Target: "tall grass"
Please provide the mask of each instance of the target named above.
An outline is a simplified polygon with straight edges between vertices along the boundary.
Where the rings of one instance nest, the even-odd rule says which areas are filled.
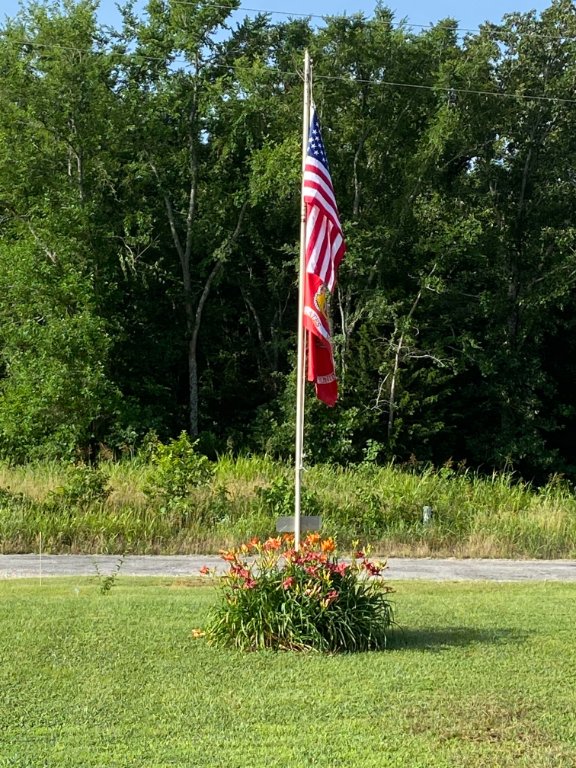
[[[54,490],[65,482],[67,471],[67,465],[60,462],[50,461],[36,462],[25,465],[16,466],[0,463],[0,488],[23,494],[34,500],[43,500],[49,492]]]
[[[73,497],[65,493],[75,470],[69,465],[45,462],[21,467],[0,466],[0,552],[35,552],[41,534],[45,550],[57,552],[108,552],[163,553],[207,552],[238,543],[247,538],[273,534],[277,515],[291,513],[293,501],[293,468],[264,457],[221,457],[216,463],[211,485],[193,490],[185,504],[173,509],[162,507],[145,493],[149,467],[140,460],[102,464],[99,469],[107,481],[107,493],[100,499]],[[459,472],[446,468],[415,471],[392,465],[380,467],[366,464],[353,467],[315,466],[304,474],[304,512],[322,514],[324,534],[336,536],[341,548],[352,547],[355,540],[371,544],[375,552],[386,555],[565,558],[576,557],[576,494],[561,478],[553,477],[546,486],[536,489],[506,473],[486,477],[469,471]],[[430,506],[434,512],[429,525],[422,522],[423,506]]]

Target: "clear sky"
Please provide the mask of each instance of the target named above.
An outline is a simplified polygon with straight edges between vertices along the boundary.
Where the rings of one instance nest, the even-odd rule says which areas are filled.
[[[397,21],[404,19],[414,25],[427,25],[447,17],[455,18],[463,29],[475,30],[483,22],[487,20],[495,22],[499,21],[505,13],[516,11],[524,12],[534,9],[539,12],[550,5],[550,0],[479,0],[475,3],[468,0],[389,0],[386,4],[393,10]],[[317,0],[313,3],[306,0],[243,0],[242,6],[246,9],[266,10],[279,13],[273,15],[274,20],[287,17],[279,12],[291,14],[337,15],[341,13],[350,14],[361,11],[370,16],[376,4],[365,0]],[[100,18],[105,23],[116,24],[119,17],[116,8],[116,0],[100,0]],[[16,14],[19,4],[18,0],[0,0],[0,19]],[[247,10],[242,16],[252,14]],[[145,5],[143,0],[138,5]]]

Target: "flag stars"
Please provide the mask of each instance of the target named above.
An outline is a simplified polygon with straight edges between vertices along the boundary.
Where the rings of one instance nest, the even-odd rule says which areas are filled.
[[[327,158],[318,123],[316,114],[314,113],[310,128],[308,146],[308,155],[319,161],[328,169],[328,163]]]

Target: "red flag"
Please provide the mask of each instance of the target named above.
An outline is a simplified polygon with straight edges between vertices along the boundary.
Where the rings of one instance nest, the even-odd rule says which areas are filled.
[[[327,160],[315,109],[313,111],[310,127],[304,174],[303,194],[306,205],[306,274],[304,290],[304,326],[307,332],[308,352],[308,380],[315,383],[317,397],[328,405],[333,406],[337,399],[338,391],[333,359],[331,329],[327,314],[328,297],[336,282],[338,268],[346,250]]]

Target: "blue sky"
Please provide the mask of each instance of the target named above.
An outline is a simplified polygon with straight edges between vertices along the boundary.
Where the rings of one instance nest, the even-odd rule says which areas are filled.
[[[457,19],[461,28],[474,30],[484,21],[499,21],[505,13],[516,11],[541,10],[550,5],[549,0],[481,0],[477,2],[466,2],[466,0],[436,0],[432,3],[422,0],[389,0],[387,4],[393,11],[398,21],[405,18],[414,25],[428,25],[448,16]],[[375,3],[358,0],[317,0],[313,4],[304,0],[244,0],[242,6],[246,8],[300,14],[336,15],[342,13],[349,14],[362,11],[368,16],[372,13]],[[105,23],[116,24],[118,17],[115,0],[100,0],[100,18]],[[19,0],[0,0],[0,18],[14,15],[18,8]],[[278,13],[273,19],[287,18],[282,14]],[[241,15],[252,15],[247,11]]]

